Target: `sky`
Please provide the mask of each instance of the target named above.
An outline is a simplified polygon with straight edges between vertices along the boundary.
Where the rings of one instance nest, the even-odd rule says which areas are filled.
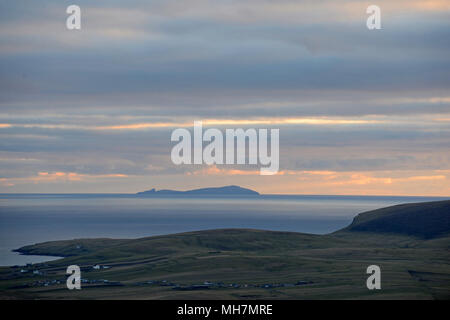
[[[0,0],[0,193],[132,193],[153,188],[183,190],[208,186],[239,185],[262,193],[298,194],[450,196],[450,1],[383,0],[373,1],[330,0],[318,1],[266,0],[106,1],[70,0],[12,1]],[[247,165],[174,165],[169,157],[174,144],[170,140],[171,132],[180,126],[191,130],[194,121],[203,121],[205,128],[278,128],[280,132],[280,169],[277,175],[261,176],[258,167]],[[81,30],[66,30],[66,8],[73,3],[81,7]],[[381,7],[381,30],[368,30],[366,9],[371,3]]]

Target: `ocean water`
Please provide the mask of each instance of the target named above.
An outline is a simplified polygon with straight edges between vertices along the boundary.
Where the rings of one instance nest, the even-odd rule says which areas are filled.
[[[130,195],[24,195],[0,194],[0,266],[21,265],[52,260],[58,257],[26,256],[10,251],[25,245],[54,240],[103,237],[114,238],[134,238],[190,231],[221,228],[252,228],[269,230],[290,231],[320,234],[330,233],[348,225],[358,213],[400,203],[440,200],[442,198],[408,197],[368,197],[346,196],[291,196],[269,195],[252,198],[143,198]]]

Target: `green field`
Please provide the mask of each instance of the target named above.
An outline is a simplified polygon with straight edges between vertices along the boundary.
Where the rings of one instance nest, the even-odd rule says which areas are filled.
[[[10,267],[0,268],[0,298],[5,299],[450,299],[450,238],[449,233],[450,201],[437,202],[396,206],[359,215],[349,227],[329,235],[318,235],[245,229],[233,229],[211,230],[127,240],[115,239],[80,239],[42,243],[21,248],[20,252],[30,254],[65,256],[65,258],[50,262],[24,267]],[[65,283],[67,265],[80,265],[84,282],[81,290],[68,290]],[[368,290],[366,286],[366,268],[373,264],[381,267],[381,290]],[[100,269],[93,269],[94,265],[100,265]]]

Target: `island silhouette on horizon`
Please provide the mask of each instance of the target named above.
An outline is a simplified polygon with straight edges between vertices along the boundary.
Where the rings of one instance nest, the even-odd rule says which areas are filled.
[[[141,196],[203,196],[242,196],[259,196],[260,194],[253,190],[235,185],[228,185],[230,186],[216,187],[212,187],[195,189],[184,191],[182,191],[167,189],[156,190],[155,188],[145,191],[136,193],[136,195]]]

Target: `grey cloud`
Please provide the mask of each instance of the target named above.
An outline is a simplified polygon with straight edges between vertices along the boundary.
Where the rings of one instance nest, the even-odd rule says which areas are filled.
[[[159,121],[183,121],[210,118],[250,119],[260,117],[282,117],[337,116],[358,118],[373,115],[389,120],[406,119],[403,123],[362,126],[284,126],[281,133],[281,162],[284,169],[330,170],[447,169],[450,160],[444,151],[449,149],[450,136],[448,122],[430,123],[432,116],[450,118],[450,27],[449,11],[400,10],[406,1],[381,1],[387,10],[381,31],[370,32],[365,27],[363,2],[354,2],[356,13],[339,8],[340,1],[238,1],[234,2],[188,1],[77,1],[84,11],[83,30],[76,34],[64,29],[65,8],[71,1],[39,1],[39,5],[19,0],[0,2],[0,123],[19,124],[65,124],[73,126],[65,129],[10,127],[0,129],[0,177],[27,177],[42,171],[78,172],[82,174],[175,175],[166,181],[177,181],[190,168],[172,166],[169,158],[171,146],[169,129],[134,131],[95,131],[72,127],[76,125],[93,126]],[[8,161],[3,158],[36,158],[36,161]],[[319,4],[322,10],[310,10]]]

